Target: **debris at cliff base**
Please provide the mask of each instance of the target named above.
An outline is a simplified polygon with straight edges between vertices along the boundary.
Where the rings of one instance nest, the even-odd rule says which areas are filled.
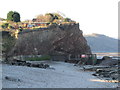
[[[85,65],[84,67],[83,65],[83,70],[86,71],[96,71],[98,69],[109,68],[109,66],[100,66],[94,65],[96,66],[90,65]]]
[[[91,65],[87,66],[88,65],[84,66],[83,65],[83,70],[86,71],[94,71],[94,73],[92,75],[105,80],[109,80],[108,81],[117,83],[120,82],[119,77],[120,68],[118,68],[118,65],[114,66],[89,66]]]
[[[120,82],[119,77],[119,73],[120,69],[117,68],[119,67],[111,67],[109,68],[97,69],[94,74],[91,74],[98,77],[99,78],[104,78],[109,81],[111,81],[116,80],[114,81],[115,83]]]
[[[20,79],[9,76],[5,76],[4,79],[9,81],[20,82],[21,80]]]
[[[43,68],[45,69],[51,67],[47,64],[41,63],[33,63],[25,61],[14,59],[15,60],[11,60],[5,63],[7,64],[21,66],[26,66],[30,67]]]

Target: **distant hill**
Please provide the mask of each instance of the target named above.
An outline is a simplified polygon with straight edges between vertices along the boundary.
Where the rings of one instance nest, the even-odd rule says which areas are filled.
[[[84,35],[84,36],[86,39],[91,48],[92,52],[118,52],[118,39],[115,39],[101,34],[97,34],[93,33],[95,34]]]

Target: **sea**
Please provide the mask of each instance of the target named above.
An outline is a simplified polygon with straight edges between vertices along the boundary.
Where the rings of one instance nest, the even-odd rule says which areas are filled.
[[[107,56],[111,57],[115,59],[120,59],[120,52],[92,52],[92,54],[96,54],[97,55],[97,59],[101,59],[105,56]]]

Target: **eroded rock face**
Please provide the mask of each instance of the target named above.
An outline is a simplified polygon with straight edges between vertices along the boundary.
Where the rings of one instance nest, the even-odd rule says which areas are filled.
[[[23,55],[40,54],[52,54],[50,55],[59,54],[87,54],[91,53],[90,47],[87,45],[87,41],[86,40],[83,36],[83,34],[81,30],[79,28],[79,24],[75,24],[73,25],[53,25],[46,29],[41,29],[34,31],[27,31],[29,32],[23,31],[20,35],[19,33],[19,38],[13,51],[15,55]]]

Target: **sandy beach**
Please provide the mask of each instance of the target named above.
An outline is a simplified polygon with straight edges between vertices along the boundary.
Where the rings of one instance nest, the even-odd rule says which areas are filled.
[[[80,70],[80,67],[77,67],[73,64],[62,62],[50,61],[52,62],[47,62],[50,66],[51,67],[47,69],[37,68],[22,66],[14,66],[3,64],[2,67],[2,87],[5,88],[113,88],[117,85],[116,83],[106,82],[101,82],[101,80],[94,76],[92,76],[92,72]],[[5,79],[6,76],[12,78],[9,80]],[[37,63],[39,62],[34,62]]]

